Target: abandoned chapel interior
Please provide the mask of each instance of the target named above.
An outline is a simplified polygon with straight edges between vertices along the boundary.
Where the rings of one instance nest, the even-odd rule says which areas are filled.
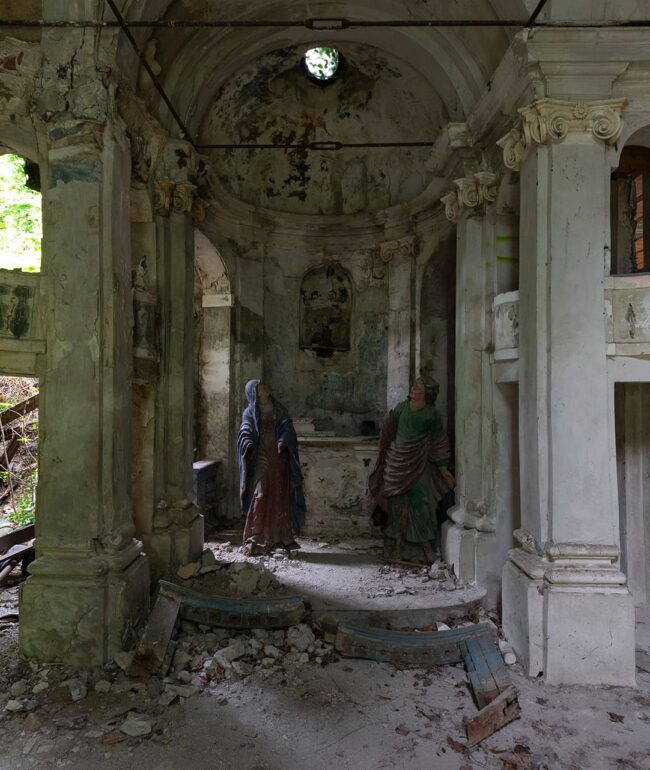
[[[219,0],[0,0],[0,156],[15,156],[42,208],[42,262],[35,272],[0,265],[0,376],[33,379],[39,395],[2,418],[3,434],[26,409],[39,408],[34,523],[24,575],[0,573],[17,601],[0,625],[15,630],[14,664],[32,674],[65,666],[69,682],[93,687],[73,672],[157,670],[164,690],[147,696],[189,703],[188,691],[259,680],[261,693],[285,649],[290,665],[324,666],[330,653],[369,667],[437,662],[435,634],[451,634],[461,666],[435,669],[468,685],[479,707],[497,710],[472,677],[472,651],[482,644],[499,705],[492,742],[524,728],[527,686],[545,703],[555,693],[605,693],[633,704],[624,724],[638,753],[619,764],[516,753],[507,768],[650,768],[650,700],[650,2],[635,0],[378,0],[295,2]],[[503,767],[505,759],[476,753],[469,723],[465,742],[424,762],[422,743],[384,764],[332,753],[313,761],[286,753],[223,768]],[[5,692],[6,720],[37,718],[19,686]],[[120,737],[135,751],[149,733],[133,710]],[[2,504],[16,506],[6,448],[0,460]],[[12,768],[37,766],[38,746],[58,746],[53,739],[19,750]],[[203,669],[182,633],[215,647]],[[12,527],[0,531],[1,552],[16,542]],[[397,726],[390,740],[410,741],[414,728]],[[283,504],[283,527],[272,520]],[[41,723],[32,740],[47,738]]]

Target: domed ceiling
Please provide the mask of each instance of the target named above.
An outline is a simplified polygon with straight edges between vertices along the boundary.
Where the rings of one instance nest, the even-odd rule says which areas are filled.
[[[217,92],[199,135],[199,144],[250,143],[281,145],[326,141],[365,143],[434,141],[450,116],[439,98],[424,79],[408,65],[373,47],[348,43],[340,48],[342,59],[337,75],[332,81],[320,84],[306,74],[302,60],[304,46],[274,50],[249,65]],[[227,191],[246,203],[277,211],[311,214],[353,214],[360,211],[374,211],[410,201],[424,190],[431,178],[426,166],[431,148],[346,148],[335,151],[317,151],[302,149],[210,150],[212,165]]]

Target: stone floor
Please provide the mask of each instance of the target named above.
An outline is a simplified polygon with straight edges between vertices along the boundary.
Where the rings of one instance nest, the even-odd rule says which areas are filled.
[[[233,635],[184,625],[179,642],[180,657],[166,685],[158,680],[129,680],[116,665],[102,672],[81,672],[82,698],[72,702],[75,674],[56,667],[33,670],[20,664],[17,653],[17,623],[1,617],[15,606],[16,588],[1,593],[0,597],[0,769],[15,770],[56,767],[170,770],[183,767],[246,770],[425,769],[556,770],[650,770],[650,611],[639,612],[637,688],[550,687],[525,677],[517,663],[509,669],[519,691],[522,717],[472,750],[465,747],[463,719],[476,713],[462,665],[418,670],[338,657],[329,647],[301,628],[260,641],[252,634]],[[365,601],[375,593],[412,600],[422,590],[433,594],[465,589],[433,579],[426,582],[418,571],[381,571],[379,564],[361,566],[363,581],[336,588],[335,571],[341,555],[373,556],[372,544],[339,544],[334,548],[306,542],[300,558],[287,560],[280,556],[249,561],[229,546],[212,546],[217,559],[237,562],[220,581],[235,591],[242,575],[250,588],[251,565],[257,567],[266,592],[287,592],[317,584],[321,595],[328,596],[321,569],[333,570],[332,596]],[[227,649],[240,645],[252,663],[226,669],[213,664]],[[28,706],[16,714],[5,709],[12,699]],[[343,574],[354,574],[356,558],[344,560]],[[307,554],[320,552],[333,557],[315,562]],[[462,617],[450,618],[450,625],[466,622]],[[181,697],[165,698],[166,692],[182,693]]]

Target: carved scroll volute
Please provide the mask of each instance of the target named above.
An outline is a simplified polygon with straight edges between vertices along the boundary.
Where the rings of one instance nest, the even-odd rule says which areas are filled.
[[[169,180],[160,180],[155,182],[154,189],[154,208],[156,214],[167,214],[170,212],[172,205],[172,198],[175,186],[173,181]]]
[[[445,207],[445,214],[448,220],[453,223],[457,223],[460,215],[460,205],[458,200],[458,196],[456,192],[450,192],[440,199]]]
[[[478,193],[478,205],[494,203],[497,197],[496,174],[486,171],[485,171],[475,173],[474,177],[476,181]]]
[[[196,186],[188,183],[181,183],[174,186],[172,201],[173,212],[180,214],[183,214],[192,212],[194,201]]]
[[[519,110],[522,119],[521,124],[497,142],[504,152],[504,164],[509,168],[518,170],[527,150],[535,145],[564,142],[569,136],[586,135],[606,144],[613,144],[621,135],[623,124],[621,113],[626,103],[625,99],[614,99],[599,101],[568,101],[545,98]]]
[[[472,177],[467,177],[454,180],[454,184],[458,187],[458,199],[461,207],[469,209],[476,208],[479,204],[479,192],[477,180]]]

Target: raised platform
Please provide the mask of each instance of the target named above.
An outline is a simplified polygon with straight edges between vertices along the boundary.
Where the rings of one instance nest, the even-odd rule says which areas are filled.
[[[381,558],[382,542],[378,540],[360,539],[334,544],[299,538],[301,549],[292,553],[292,558],[283,558],[278,555],[263,557],[245,557],[237,551],[227,557],[261,563],[274,573],[281,586],[281,592],[300,594],[311,604],[313,619],[317,622],[326,618],[346,622],[393,628],[432,626],[437,622],[464,616],[480,607],[486,595],[485,589],[474,586],[463,586],[443,571],[437,579],[428,577],[426,568],[395,568],[384,565]],[[226,557],[216,553],[219,560]]]

